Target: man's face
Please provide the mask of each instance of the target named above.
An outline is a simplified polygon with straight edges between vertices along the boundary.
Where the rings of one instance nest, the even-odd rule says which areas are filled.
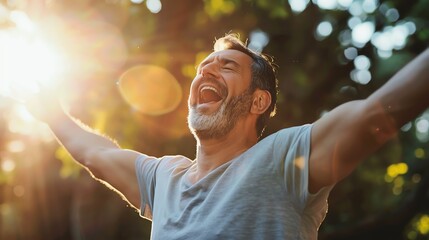
[[[211,54],[199,65],[197,75],[192,83],[188,102],[189,106],[188,124],[192,132],[200,139],[217,138],[221,138],[231,131],[236,124],[238,120],[248,114],[252,101],[252,94],[249,89],[251,78],[251,68],[252,60],[248,55],[236,50],[222,50]]]

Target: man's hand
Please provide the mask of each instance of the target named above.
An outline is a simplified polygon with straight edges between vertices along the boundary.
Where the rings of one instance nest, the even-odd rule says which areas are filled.
[[[28,111],[36,118],[48,124],[53,124],[57,120],[62,117],[63,117],[64,113],[61,106],[59,97],[58,93],[58,89],[50,88],[42,85],[36,93],[29,94],[23,99],[23,103],[24,103]]]

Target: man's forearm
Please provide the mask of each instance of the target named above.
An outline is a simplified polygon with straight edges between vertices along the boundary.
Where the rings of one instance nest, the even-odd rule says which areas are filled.
[[[118,144],[113,140],[98,133],[74,119],[65,113],[61,112],[57,114],[55,119],[48,123],[51,129],[58,140],[67,150],[71,154],[74,159],[80,163],[85,166],[89,166],[90,157],[94,151],[110,148],[111,149],[115,148],[119,148]]]
[[[382,87],[367,99],[373,104],[381,105],[384,109],[392,118],[397,128],[410,121],[423,111],[429,106],[429,49],[427,49],[416,58],[408,64],[396,74]]]
[[[58,140],[66,149],[77,162],[90,172],[91,176],[115,191],[130,203],[133,207],[138,207],[140,203],[140,197],[138,185],[135,174],[135,161],[140,154],[135,151],[120,148],[116,142],[96,132],[73,118],[63,111],[60,106],[53,103],[48,114],[40,114],[40,119],[47,123]]]

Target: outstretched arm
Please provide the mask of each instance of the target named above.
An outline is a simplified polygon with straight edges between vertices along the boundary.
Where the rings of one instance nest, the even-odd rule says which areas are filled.
[[[334,184],[350,174],[355,169],[357,165],[393,137],[401,126],[414,118],[429,106],[429,48],[397,73],[382,87],[366,99],[346,103],[336,108],[314,123],[311,139],[311,152],[309,165],[310,173],[310,181],[309,190],[314,193],[323,187]]]
[[[129,150],[121,149],[117,143],[111,139],[95,132],[72,118],[62,110],[57,98],[52,97],[52,92],[43,92],[33,99],[27,101],[29,110],[38,118],[48,124],[58,140],[67,150],[77,162],[90,172],[92,176],[104,183],[109,187],[112,187],[135,208],[139,208],[140,199],[139,190],[135,171],[134,162],[139,153]]]

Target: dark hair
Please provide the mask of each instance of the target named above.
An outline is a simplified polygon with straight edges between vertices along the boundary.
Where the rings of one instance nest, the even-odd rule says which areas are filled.
[[[239,38],[238,34],[227,34],[226,36],[216,40],[214,46],[214,51],[219,51],[229,49],[237,50],[244,53],[252,58],[253,62],[251,68],[251,73],[252,79],[250,87],[251,92],[253,92],[257,89],[266,90],[270,93],[271,97],[271,104],[267,110],[258,118],[256,125],[256,129],[259,136],[260,136],[265,128],[270,117],[274,116],[276,112],[277,91],[277,87],[278,81],[275,74],[276,70],[274,63],[272,58],[267,55],[260,53],[258,53],[248,48]]]

